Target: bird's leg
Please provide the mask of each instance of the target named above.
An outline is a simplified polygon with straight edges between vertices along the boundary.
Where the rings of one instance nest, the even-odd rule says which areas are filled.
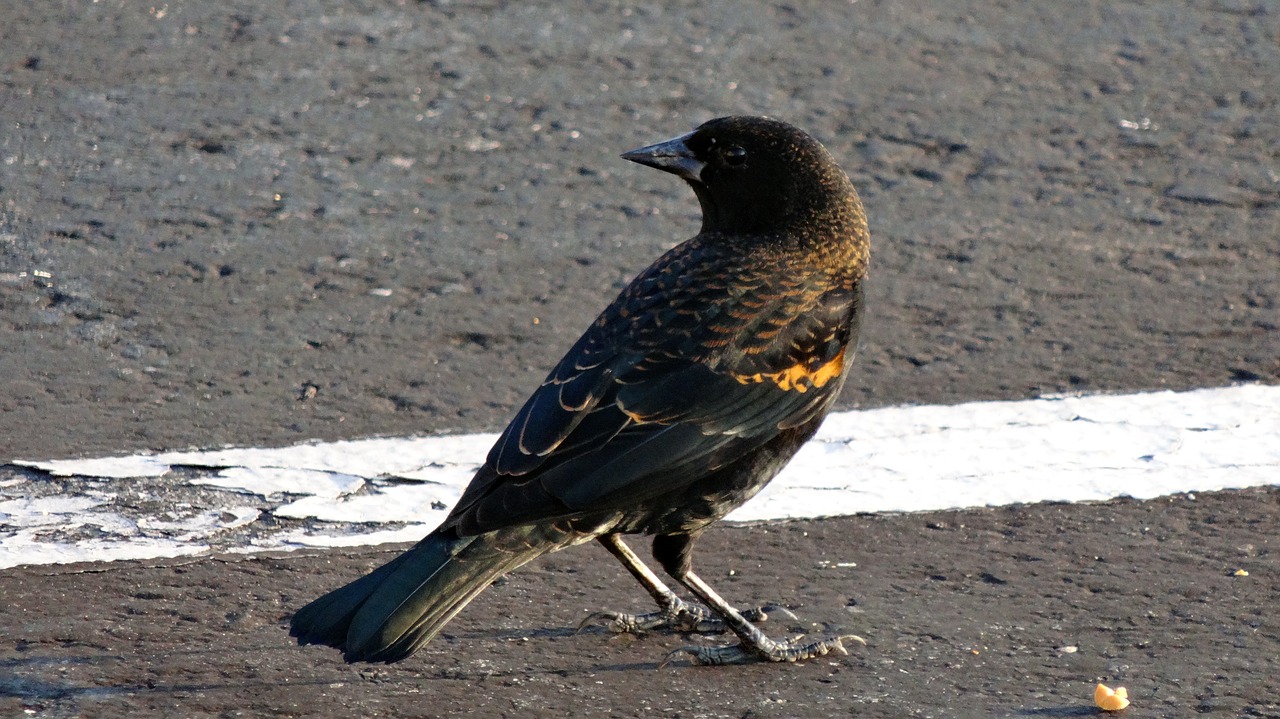
[[[605,620],[615,632],[636,633],[660,627],[672,627],[688,631],[696,631],[699,623],[710,617],[710,613],[702,607],[688,604],[681,599],[615,534],[607,534],[598,538],[602,545],[621,562],[653,598],[658,605],[660,611],[638,615],[606,611],[594,613],[586,618],[579,627],[583,627],[595,621]]]
[[[791,662],[819,657],[834,651],[847,655],[844,641],[855,641],[865,645],[865,640],[855,635],[826,636],[806,641],[803,637],[789,641],[779,641],[771,639],[729,604],[692,571],[685,571],[678,580],[712,609],[721,615],[725,624],[740,640],[740,644],[717,647],[688,646],[677,649],[668,655],[663,665],[679,654],[690,654],[695,663],[710,665],[741,663],[757,660],[777,662]]]
[[[679,654],[690,654],[695,663],[713,665],[763,660],[775,662],[805,660],[825,655],[833,651],[848,654],[843,641],[854,641],[865,644],[865,640],[855,635],[828,636],[806,641],[802,638],[790,641],[779,641],[771,639],[726,601],[692,571],[690,553],[694,537],[687,535],[661,535],[655,538],[654,553],[665,570],[721,617],[726,627],[739,638],[741,644],[721,647],[683,647],[668,654],[663,665]]]
[[[622,633],[637,633],[658,628],[671,628],[680,631],[713,632],[725,630],[727,626],[723,620],[704,607],[685,602],[677,595],[615,534],[607,534],[598,538],[602,545],[621,562],[653,598],[659,607],[659,611],[642,614],[631,614],[606,611],[593,613],[581,623],[580,629],[595,621],[604,620],[612,630]],[[764,621],[769,611],[780,611],[789,615],[789,611],[781,607],[766,606],[746,610],[744,614],[753,621]]]

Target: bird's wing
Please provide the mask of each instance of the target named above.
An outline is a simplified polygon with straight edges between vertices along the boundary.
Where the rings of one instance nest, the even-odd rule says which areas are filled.
[[[726,290],[725,271],[699,278],[696,268],[675,272],[667,262],[659,276],[671,283],[646,283],[647,274],[639,277],[578,341],[516,415],[448,519],[465,534],[601,510],[624,509],[692,482],[769,441],[785,428],[800,425],[823,413],[842,385],[847,345],[856,333],[862,298],[857,283],[835,288],[825,277],[800,278],[781,285],[761,272],[758,282],[740,272],[734,278],[736,295]]]

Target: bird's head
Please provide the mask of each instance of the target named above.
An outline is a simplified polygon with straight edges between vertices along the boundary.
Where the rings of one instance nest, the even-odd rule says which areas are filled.
[[[848,203],[858,203],[851,183],[824,147],[810,135],[786,123],[764,117],[734,116],[708,121],[689,134],[622,154],[622,158],[681,176],[692,186],[703,208],[703,231],[746,233],[775,232],[795,222],[806,222],[825,212],[841,212]]]

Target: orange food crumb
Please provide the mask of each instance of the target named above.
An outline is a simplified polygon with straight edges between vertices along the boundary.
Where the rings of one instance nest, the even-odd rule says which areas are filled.
[[[1102,684],[1098,684],[1094,693],[1094,700],[1097,707],[1105,711],[1119,711],[1125,709],[1130,703],[1127,697],[1127,690],[1123,687],[1119,687],[1114,690]]]

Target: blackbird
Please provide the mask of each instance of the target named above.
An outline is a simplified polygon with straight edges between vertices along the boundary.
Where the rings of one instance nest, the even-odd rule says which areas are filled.
[[[430,642],[452,618],[494,580],[539,556],[594,539],[620,560],[658,603],[658,611],[640,616],[602,611],[587,620],[606,620],[621,632],[661,627],[732,631],[739,641],[731,646],[679,648],[696,663],[717,664],[757,660],[792,661],[845,651],[841,635],[785,641],[772,640],[753,623],[766,617],[769,607],[739,612],[692,571],[691,548],[703,530],[760,491],[815,432],[842,390],[856,348],[869,255],[869,234],[861,201],[847,176],[820,142],[789,124],[768,118],[739,116],[711,120],[686,135],[625,153],[622,158],[678,175],[691,185],[704,213],[700,233],[667,252],[627,285],[564,356],[507,426],[446,520],[418,544],[379,569],[306,605],[292,619],[291,633],[302,644],[324,644],[343,650],[346,661],[396,662]],[[703,604],[682,601],[621,539],[624,534],[654,535],[653,556],[666,572]]]

